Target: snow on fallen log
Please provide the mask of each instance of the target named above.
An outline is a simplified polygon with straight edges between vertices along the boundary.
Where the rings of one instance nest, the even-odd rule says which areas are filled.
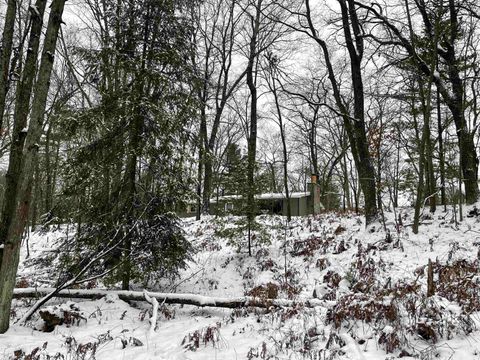
[[[252,297],[248,296],[232,298],[212,297],[194,294],[165,293],[138,291],[112,290],[82,289],[64,289],[56,293],[53,297],[62,298],[99,299],[108,295],[116,295],[120,299],[126,301],[146,301],[145,294],[161,302],[168,304],[175,304],[192,305],[202,307],[239,308],[246,307],[257,307],[261,308],[280,307],[293,307],[299,305],[307,307],[331,307],[335,302],[316,299],[301,299],[297,301],[282,299],[268,299]],[[13,298],[36,298],[47,295],[56,290],[53,288],[15,288]]]

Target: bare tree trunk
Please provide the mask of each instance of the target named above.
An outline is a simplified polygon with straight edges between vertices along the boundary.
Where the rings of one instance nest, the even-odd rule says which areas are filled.
[[[342,11],[342,16],[344,27],[344,33],[350,58],[354,96],[354,114],[353,129],[350,140],[352,148],[356,147],[356,151],[352,152],[356,158],[356,164],[358,171],[360,184],[365,198],[365,207],[366,225],[376,220],[378,214],[376,192],[375,174],[370,155],[368,143],[366,136],[364,102],[364,93],[361,69],[361,62],[363,54],[363,40],[353,0],[348,0],[348,9],[345,0],[339,0]],[[353,29],[354,37],[353,39],[350,30],[350,25]],[[355,38],[356,47],[353,45]],[[349,124],[347,131],[351,125]]]
[[[32,207],[30,217],[30,226],[34,229],[37,223],[38,217],[38,212],[41,211],[41,200],[42,186],[40,169],[38,160],[35,165],[34,175],[34,185],[32,199]]]
[[[142,136],[144,124],[144,117],[143,113],[142,100],[145,89],[145,79],[144,72],[146,67],[147,55],[147,49],[150,33],[150,18],[151,8],[147,6],[146,13],[146,21],[143,36],[141,63],[136,74],[134,92],[136,104],[133,110],[129,131],[129,149],[123,183],[123,211],[129,224],[136,216],[135,211],[137,199],[136,183],[138,167],[138,160],[142,154],[143,146]],[[125,236],[123,259],[124,262],[122,272],[122,289],[128,291],[131,277],[131,261],[132,239],[131,233]],[[133,28],[134,20],[132,15],[130,18],[130,32],[127,42],[127,47],[131,49],[132,53],[134,52],[136,41]]]
[[[200,220],[201,216],[202,208],[202,192],[203,174],[204,152],[203,147],[203,143],[202,139],[199,139],[198,143],[199,149],[198,167],[197,178],[197,186],[196,193],[197,197],[196,202],[196,220]],[[202,137],[200,134],[200,138]]]
[[[19,149],[17,144],[12,143],[10,162],[14,155],[19,161],[14,184],[18,184],[18,188],[15,192],[15,197],[11,199],[12,203],[4,208],[11,208],[11,214],[6,214],[9,220],[7,229],[2,229],[2,234],[5,234],[5,243],[0,270],[0,333],[4,333],[9,326],[11,303],[18,265],[22,235],[28,219],[34,168],[37,160],[38,144],[42,133],[44,122],[44,116],[54,58],[58,33],[61,23],[65,0],[54,0],[51,5],[49,20],[45,37],[40,66],[38,73],[31,113],[30,127],[26,133],[25,146]],[[33,21],[40,25],[39,33],[33,31],[32,35],[40,35],[42,20],[35,14]],[[37,9],[42,15],[45,8],[45,1],[40,0]]]
[[[433,153],[434,149],[433,148],[431,136],[430,124],[429,122],[427,130],[426,145],[425,143],[426,149],[425,153],[426,161],[426,175],[428,187],[427,185],[427,191],[426,195],[428,196],[430,208],[430,212],[433,213],[436,211],[436,187],[434,171],[433,164]]]
[[[6,104],[6,97],[9,87],[9,78],[10,72],[9,68],[13,42],[14,28],[17,7],[16,0],[8,0],[7,8],[5,18],[2,40],[2,46],[0,50],[0,136],[3,136],[4,131],[3,128],[3,120]]]
[[[421,99],[422,107],[423,118],[424,122],[423,127],[422,134],[419,145],[419,151],[418,180],[414,213],[414,219],[412,228],[414,235],[418,233],[419,224],[420,216],[420,211],[422,207],[424,196],[424,175],[425,173],[424,169],[425,165],[425,149],[426,139],[428,134],[428,130],[430,118],[428,111],[425,105],[425,91],[423,83],[419,80],[419,90]],[[412,107],[415,112],[415,103],[413,101]]]
[[[439,164],[440,177],[441,191],[441,203],[444,207],[444,211],[446,211],[446,195],[445,172],[445,156],[443,142],[443,127],[441,118],[440,95],[437,87],[437,122],[438,130]]]
[[[33,84],[35,77],[37,58],[43,21],[43,16],[47,0],[38,0],[35,4],[37,12],[32,11],[31,16],[31,27],[27,54],[20,84],[18,85],[15,106],[15,117],[9,161],[6,177],[6,186],[4,194],[1,224],[0,231],[0,244],[4,244],[8,236],[8,230],[15,212],[17,189],[21,165],[22,154],[25,140],[27,134],[26,130]]]
[[[45,210],[48,211],[52,210],[53,196],[52,172],[53,172],[52,166],[51,151],[51,140],[52,128],[53,124],[50,123],[47,130],[45,140],[45,175],[46,173],[45,182]]]
[[[237,308],[248,307],[270,308],[271,307],[286,307],[302,305],[308,308],[315,307],[330,307],[333,302],[317,299],[305,299],[300,302],[298,300],[276,299],[266,299],[251,297],[224,298],[218,297],[211,297],[195,294],[160,293],[152,292],[147,292],[148,296],[155,298],[159,301],[166,304],[175,304],[192,305],[202,307]],[[78,289],[62,289],[50,297],[67,298],[99,299],[109,294],[116,295],[122,300],[127,301],[146,301],[145,296],[145,292],[139,291],[90,290]],[[40,296],[46,297],[57,289],[51,288],[23,288],[19,289],[15,289],[14,298],[37,298]],[[29,311],[30,315],[34,313]]]
[[[451,111],[456,126],[458,137],[462,172],[465,189],[465,200],[467,204],[472,204],[476,202],[479,194],[478,183],[478,160],[474,138],[475,133],[469,132],[464,110],[464,81],[460,78],[459,61],[456,56],[455,43],[460,33],[460,25],[458,21],[458,8],[454,0],[448,0],[448,7],[450,18],[450,25],[449,23],[450,34],[449,45],[445,53],[441,53],[448,66],[448,74],[452,89],[453,97],[449,96],[447,104]]]
[[[269,78],[268,85],[274,97],[275,105],[277,113],[278,122],[282,144],[283,166],[284,174],[283,179],[286,199],[287,205],[287,221],[290,222],[292,214],[291,213],[291,208],[290,195],[288,183],[288,156],[284,123],[283,122],[283,116],[281,110],[280,103],[278,95],[278,90],[275,82],[279,80],[275,76],[275,70],[276,72],[275,64],[272,59],[268,70],[271,73]]]
[[[251,257],[251,228],[254,221],[256,213],[255,204],[255,184],[254,180],[256,164],[257,121],[257,97],[256,78],[255,61],[257,57],[257,38],[260,26],[261,7],[263,0],[258,0],[255,6],[255,17],[252,21],[252,32],[249,45],[249,57],[246,72],[246,80],[251,95],[250,112],[250,118],[248,142],[247,173],[247,218],[249,226],[248,243],[248,248],[249,254]]]
[[[326,42],[319,38],[311,17],[310,1],[306,0],[306,17],[309,25],[310,35],[322,48],[323,53],[336,104],[343,121],[351,146],[351,150],[359,178],[360,187],[363,192],[365,201],[365,210],[366,226],[376,220],[378,216],[375,176],[375,172],[369,151],[369,147],[366,134],[364,103],[364,94],[361,65],[364,47],[363,42],[363,36],[353,0],[338,0],[341,10],[344,36],[350,60],[351,77],[354,99],[353,120],[342,97],[330,57]]]

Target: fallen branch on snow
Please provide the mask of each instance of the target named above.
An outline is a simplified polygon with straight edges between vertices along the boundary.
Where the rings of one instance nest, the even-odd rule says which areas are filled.
[[[201,307],[240,308],[245,307],[257,307],[261,308],[280,307],[291,307],[301,305],[311,308],[316,307],[331,307],[335,302],[317,299],[305,299],[297,301],[282,299],[264,299],[247,296],[243,297],[231,298],[211,297],[193,294],[164,293],[135,291],[113,290],[83,289],[65,289],[57,292],[53,297],[64,298],[99,299],[107,295],[117,295],[121,300],[128,301],[146,301],[146,294],[150,297],[167,304],[174,304],[193,305]],[[15,288],[13,298],[36,298],[50,294],[56,289],[52,288]]]
[[[144,296],[146,301],[152,305],[152,315],[149,321],[151,325],[150,330],[150,336],[153,336],[155,329],[157,320],[159,303],[158,304],[158,300],[154,297],[149,296],[147,291],[144,291]]]

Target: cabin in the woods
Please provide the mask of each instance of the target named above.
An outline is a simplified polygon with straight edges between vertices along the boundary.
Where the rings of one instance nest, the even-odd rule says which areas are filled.
[[[303,216],[311,214],[318,214],[323,208],[320,198],[320,187],[317,182],[318,177],[312,174],[311,181],[307,186],[309,191],[305,192],[294,192],[290,193],[288,199],[285,193],[267,193],[255,195],[255,198],[259,214],[277,214],[286,216],[288,202],[290,202],[291,212],[291,216]],[[212,198],[210,202],[211,213],[218,215],[235,214],[242,215],[244,206],[244,200],[242,195],[225,195]],[[187,213],[183,216],[195,216],[196,208],[192,203],[187,206]]]

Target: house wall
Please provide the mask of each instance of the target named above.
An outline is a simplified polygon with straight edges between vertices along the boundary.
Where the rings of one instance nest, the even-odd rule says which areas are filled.
[[[300,198],[293,198],[289,200],[291,205],[291,215],[294,216],[303,216],[307,215],[311,213],[309,206],[308,207],[309,201],[307,200],[311,197],[304,197]],[[282,204],[282,215],[286,216],[287,214],[287,199],[283,199]]]
[[[299,216],[303,216],[307,215],[311,213],[309,210],[308,205],[308,198],[310,197],[305,197],[298,199],[299,200]]]

